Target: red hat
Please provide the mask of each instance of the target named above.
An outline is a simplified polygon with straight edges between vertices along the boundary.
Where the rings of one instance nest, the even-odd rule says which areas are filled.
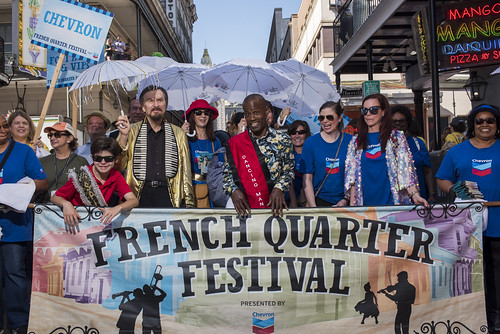
[[[71,125],[65,122],[58,122],[56,123],[50,127],[46,127],[44,130],[44,133],[47,133],[51,131],[65,132],[65,131],[69,133],[73,136],[75,136],[73,128]]]
[[[193,111],[197,109],[207,109],[212,111],[212,116],[214,120],[218,117],[218,113],[219,114],[217,109],[209,105],[207,101],[203,99],[198,99],[191,103],[191,104],[188,110],[186,112],[184,117],[189,118],[189,114]]]

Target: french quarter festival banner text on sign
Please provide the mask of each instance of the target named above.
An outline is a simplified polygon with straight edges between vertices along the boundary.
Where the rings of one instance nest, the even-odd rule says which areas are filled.
[[[99,224],[100,211],[96,208],[78,208],[82,220],[79,233],[73,235],[66,232],[61,210],[54,206],[36,205],[35,210],[34,269],[29,332],[35,333],[69,333],[76,330],[86,333],[140,333],[143,329],[165,333],[395,333],[395,327],[414,333],[453,332],[456,327],[463,333],[484,333],[486,329],[484,300],[482,252],[482,204],[462,203],[455,205],[435,205],[431,210],[405,206],[310,209],[290,209],[282,218],[270,216],[269,210],[252,210],[252,215],[245,219],[238,217],[233,210],[203,210],[135,209],[116,218],[110,226]]]

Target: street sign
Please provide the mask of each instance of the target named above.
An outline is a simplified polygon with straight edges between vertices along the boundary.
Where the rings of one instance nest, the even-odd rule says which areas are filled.
[[[370,95],[380,93],[380,81],[376,80],[372,80],[370,81],[364,81],[362,86],[363,92],[363,98]]]

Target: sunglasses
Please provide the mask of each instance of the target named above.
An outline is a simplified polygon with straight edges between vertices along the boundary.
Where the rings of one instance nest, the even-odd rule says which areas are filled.
[[[61,138],[61,136],[69,136],[69,133],[61,132],[53,132],[55,133],[51,133],[47,134],[47,136],[49,139],[53,137],[54,136],[56,138]]]
[[[10,127],[7,123],[6,124],[0,125],[0,128],[4,130],[8,130]]]
[[[114,156],[107,156],[93,155],[93,161],[96,162],[101,162],[103,160],[108,163],[111,162],[112,162],[116,159],[115,158]]]
[[[209,110],[196,110],[194,111],[196,116],[201,116],[203,113],[205,116],[209,116],[211,115],[211,111]]]
[[[395,124],[402,124],[406,123],[406,119],[394,119],[391,121]]]
[[[484,119],[480,118],[476,118],[474,121],[475,124],[478,125],[482,125],[485,121],[488,124],[493,124],[497,121],[496,120],[495,118],[490,118]]]
[[[334,119],[335,119],[333,115],[327,115],[325,116],[322,115],[318,116],[319,123],[320,122],[322,122],[325,118],[329,121],[334,121]]]
[[[291,135],[293,135],[297,134],[302,135],[306,134],[307,131],[305,130],[299,130],[295,131],[291,131],[290,134]]]
[[[369,108],[361,107],[360,110],[362,115],[365,116],[369,113],[368,112],[373,115],[376,115],[381,107],[382,106],[373,106]]]

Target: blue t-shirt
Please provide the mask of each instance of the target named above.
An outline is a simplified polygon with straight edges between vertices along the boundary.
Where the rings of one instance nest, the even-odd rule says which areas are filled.
[[[212,157],[214,152],[221,148],[221,143],[217,137],[212,146],[212,142],[208,139],[199,140],[193,141],[189,141],[191,160],[192,172],[198,174],[202,174],[206,175],[207,171],[208,164]],[[219,163],[224,164],[224,153],[218,153]],[[196,184],[194,180],[193,179],[193,183]]]
[[[297,199],[299,198],[303,183],[303,175],[300,171],[300,167],[301,153],[299,153],[294,150],[293,152],[295,161],[294,178],[293,183],[295,195]],[[289,201],[290,198],[289,191],[285,191],[285,201]]]
[[[423,166],[431,167],[431,163],[430,158],[428,151],[424,142],[419,138],[408,136],[407,139],[408,144],[413,157],[415,167],[418,179],[420,194],[423,198],[427,199],[428,196],[423,171]],[[418,143],[418,147],[415,141],[415,139]]]
[[[436,178],[450,181],[453,183],[466,180],[476,182],[485,199],[489,201],[500,201],[500,140],[496,140],[494,144],[487,148],[479,149],[475,147],[468,140],[464,142],[454,146],[448,151],[444,158],[436,175]],[[487,230],[483,233],[490,237],[500,237],[500,207],[490,207],[488,210],[488,223]]]
[[[379,132],[374,133],[368,133],[367,149],[362,152],[361,163],[361,171],[363,195],[363,205],[393,205],[394,203],[391,192],[386,159],[386,154],[381,149],[381,145],[379,141]]]
[[[27,176],[33,179],[38,180],[46,179],[45,173],[33,149],[27,145],[16,142],[14,147],[3,168],[0,172],[0,184],[7,183],[16,183],[21,179]],[[3,235],[0,242],[32,241],[32,230],[33,214],[30,208],[24,213],[19,213],[11,211],[5,213],[0,210],[0,225]],[[5,155],[7,150],[0,154],[0,162]],[[11,140],[10,145],[13,145]]]
[[[302,152],[299,172],[303,174],[312,174],[314,191],[316,193],[328,172],[330,174],[321,188],[318,197],[334,205],[344,198],[344,185],[345,163],[347,153],[347,149],[352,136],[344,132],[342,142],[336,160],[335,157],[341,140],[341,136],[333,143],[327,143],[321,136],[321,132],[306,139]]]
[[[294,150],[295,167],[294,172],[295,177],[293,182],[294,186],[294,190],[297,198],[298,198],[302,189],[303,183],[303,175],[300,171],[301,153],[299,153]]]

